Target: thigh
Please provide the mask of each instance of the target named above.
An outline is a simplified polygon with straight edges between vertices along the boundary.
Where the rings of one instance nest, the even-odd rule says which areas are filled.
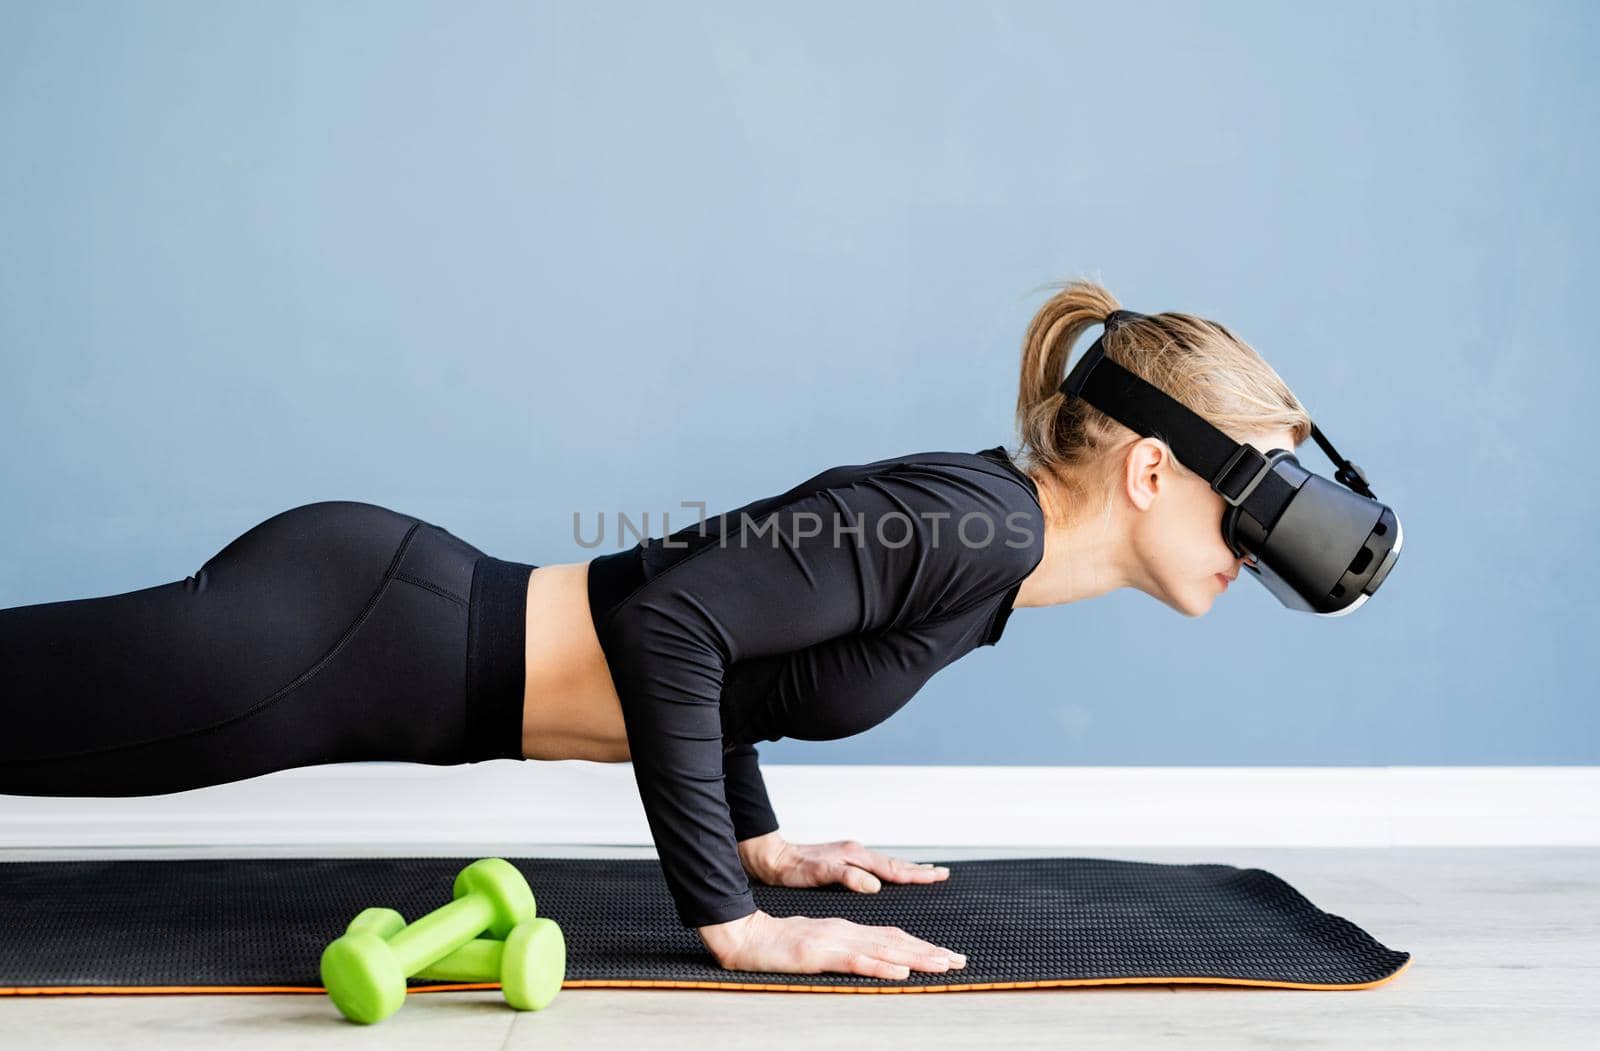
[[[464,761],[467,610],[442,593],[392,578],[370,610],[328,658],[317,662],[264,700],[223,718],[197,715],[194,726],[165,735],[132,737],[112,747],[73,750],[41,758],[0,764],[0,794],[59,796],[138,796],[171,793],[239,781],[295,767],[372,760],[451,764]]]
[[[186,735],[197,738],[243,724],[328,665],[373,611],[425,522],[375,505],[346,500],[306,504],[272,516],[236,538],[186,579],[126,593],[0,610],[0,675],[6,683],[4,718],[9,732],[0,736],[0,793],[21,766],[135,751]],[[92,777],[84,794],[95,794]]]
[[[289,578],[303,565],[361,585],[334,591],[346,599],[319,639],[274,671],[270,693],[227,691],[226,700],[190,698],[159,733],[144,732],[130,720],[114,720],[121,741],[81,748],[67,726],[53,726],[55,752],[0,764],[0,791],[26,795],[154,795],[237,781],[288,768],[367,760],[412,761],[445,765],[467,761],[466,701],[470,587],[480,550],[431,524],[408,517],[397,541],[366,506],[322,509],[281,530],[298,538],[255,536],[253,546],[205,566],[214,582],[220,566],[229,566],[235,586],[281,565]],[[257,634],[247,648],[236,649],[232,676],[246,678],[255,659],[281,651]],[[303,603],[328,592],[304,587],[298,598],[288,598],[286,579],[277,579],[273,602]],[[235,557],[258,565],[257,573],[241,574]],[[80,715],[100,709],[63,698]],[[359,546],[356,536],[378,537],[369,551]],[[344,516],[337,530],[322,515]],[[370,579],[361,567],[382,569]]]

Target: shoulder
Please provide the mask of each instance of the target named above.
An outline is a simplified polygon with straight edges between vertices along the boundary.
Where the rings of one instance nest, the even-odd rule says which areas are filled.
[[[900,511],[937,520],[947,514],[974,516],[968,530],[979,530],[982,516],[992,519],[997,529],[1026,527],[1036,530],[1043,526],[1043,513],[1033,481],[998,447],[979,451],[928,450],[825,468],[782,492],[765,496],[724,511],[719,518],[730,523],[748,518],[757,519],[798,508],[812,509],[830,500],[843,506],[853,499],[876,505],[880,512]],[[865,499],[869,493],[887,497],[887,501]],[[701,532],[695,525],[683,531]]]
[[[936,523],[937,528],[929,528],[923,538],[942,550],[932,560],[948,567],[951,586],[940,603],[945,609],[970,607],[987,601],[1020,583],[1041,561],[1044,551],[1044,515],[1033,480],[1016,465],[1001,446],[975,452],[936,450],[906,454],[862,465],[873,483],[892,487],[896,498],[908,511]]]
[[[1019,552],[1015,561],[1029,561],[1030,547],[1042,551],[1043,512],[1034,481],[1013,462],[1001,446],[975,452],[947,451],[926,451],[878,461],[868,466],[880,468],[886,477],[896,477],[925,484],[931,494],[973,518],[969,533],[975,540],[982,527],[981,517],[992,517],[995,529],[1011,535],[1023,530],[1037,534],[1032,543],[1017,543],[1014,534],[1007,549]]]
[[[642,542],[647,578],[709,546],[755,547],[732,540],[751,530],[769,549],[782,537],[792,552],[822,547],[847,551],[849,545],[836,545],[829,539],[847,534],[857,545],[854,550],[882,554],[885,571],[948,576],[946,595],[972,600],[1023,579],[1043,556],[1043,513],[1033,481],[1015,465],[1000,447],[978,451],[927,450],[827,468],[782,492],[762,497],[685,527],[670,537]]]
[[[797,486],[790,493],[817,490],[855,483],[864,479],[889,477],[912,478],[921,477],[944,483],[946,488],[964,489],[976,499],[988,498],[988,502],[1026,511],[1040,512],[1037,489],[1033,480],[1014,463],[1002,446],[976,451],[930,450],[903,454],[862,463],[837,466],[821,472]]]

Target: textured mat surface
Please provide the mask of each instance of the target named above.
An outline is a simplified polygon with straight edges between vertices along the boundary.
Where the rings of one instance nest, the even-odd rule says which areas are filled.
[[[704,949],[696,933],[679,926],[655,859],[508,858],[529,879],[540,914],[560,923],[569,949],[565,987],[626,986],[850,992],[923,992],[1072,985],[1191,982],[1348,989],[1392,979],[1411,955],[1385,947],[1352,922],[1321,911],[1285,882],[1265,870],[1217,864],[1167,864],[1055,856],[940,862],[952,870],[948,880],[924,885],[887,884],[874,896],[837,887],[799,889],[753,886],[757,906],[773,915],[839,916],[861,924],[893,926],[968,955],[964,970],[889,980],[840,974],[795,975],[724,971]],[[409,920],[449,902],[454,877],[472,858],[417,857],[0,862],[0,993],[320,992],[320,952],[363,907],[395,907]],[[412,991],[497,987],[411,980]]]

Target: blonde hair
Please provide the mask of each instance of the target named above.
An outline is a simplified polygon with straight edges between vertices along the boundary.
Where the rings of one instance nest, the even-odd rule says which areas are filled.
[[[1107,472],[1116,466],[1117,454],[1141,436],[1082,399],[1065,395],[1058,389],[1067,372],[1069,353],[1082,335],[1121,306],[1099,283],[1078,280],[1050,287],[1060,288],[1035,314],[1025,333],[1016,413],[1021,443],[1013,458],[1025,471],[1057,480],[1072,501],[1080,503],[1101,492],[1109,512],[1111,492]],[[1250,435],[1271,430],[1291,430],[1296,447],[1312,434],[1311,416],[1273,368],[1252,348],[1219,323],[1185,313],[1168,312],[1120,320],[1103,339],[1106,356],[1168,394],[1238,442]],[[1176,472],[1194,474],[1167,449]]]

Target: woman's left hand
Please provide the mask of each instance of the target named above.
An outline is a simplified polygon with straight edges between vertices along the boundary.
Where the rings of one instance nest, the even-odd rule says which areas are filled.
[[[928,864],[911,862],[871,850],[854,839],[820,844],[797,844],[784,841],[746,867],[750,874],[765,884],[800,888],[825,886],[838,883],[861,893],[877,893],[884,881],[900,883],[930,883],[948,879],[949,869]]]

